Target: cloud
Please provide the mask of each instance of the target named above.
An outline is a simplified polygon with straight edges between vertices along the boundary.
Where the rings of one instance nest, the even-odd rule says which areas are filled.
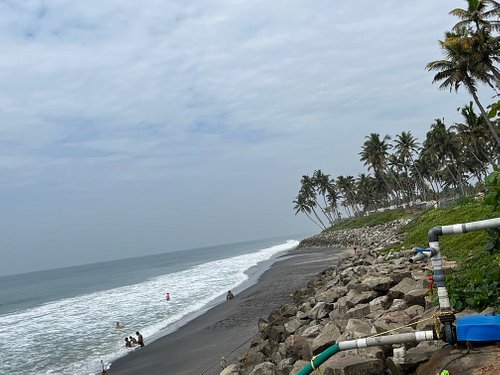
[[[4,1],[0,2],[0,191],[0,203],[38,198],[37,211],[18,203],[17,210],[32,215],[31,225],[15,224],[15,214],[4,210],[4,220],[14,223],[15,233],[32,232],[50,203],[53,207],[55,228],[65,229],[66,206],[74,207],[73,216],[94,198],[102,203],[94,213],[121,221],[131,237],[142,232],[130,225],[136,215],[151,223],[161,219],[189,224],[206,242],[182,234],[189,229],[175,231],[165,242],[165,247],[189,247],[300,231],[313,228],[305,219],[293,216],[291,206],[301,175],[319,168],[333,175],[354,174],[364,170],[357,155],[365,135],[374,132],[393,135],[407,129],[421,138],[434,118],[456,116],[455,109],[468,101],[467,96],[439,92],[424,64],[440,57],[437,41],[455,20],[446,13],[457,5],[452,1],[368,1],[339,3],[296,0],[284,2],[254,1],[159,1],[124,2],[119,0],[62,1]],[[155,203],[148,214],[140,211],[143,198]],[[105,235],[94,227],[97,239],[106,242]],[[207,222],[215,223],[208,233],[201,235]],[[124,255],[113,249],[108,257]],[[57,236],[49,237],[57,249]]]

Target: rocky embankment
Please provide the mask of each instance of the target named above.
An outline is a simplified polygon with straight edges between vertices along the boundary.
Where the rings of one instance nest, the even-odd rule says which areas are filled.
[[[319,235],[302,241],[300,247],[329,246],[358,246],[358,252],[343,260],[339,265],[327,269],[310,281],[306,287],[295,292],[292,302],[273,312],[266,320],[262,319],[258,322],[259,334],[255,336],[249,348],[240,354],[239,363],[231,364],[222,371],[220,375],[284,375],[295,374],[310,362],[313,357],[337,342],[367,337],[386,332],[398,327],[407,326],[393,333],[413,332],[417,330],[428,330],[434,328],[432,316],[438,308],[430,304],[428,299],[430,263],[410,264],[408,258],[412,251],[406,250],[396,253],[382,254],[373,249],[398,241],[397,232],[404,221],[398,221],[381,227]],[[425,364],[434,352],[446,345],[442,341],[436,340],[432,342],[411,343],[350,350],[338,353],[321,365],[321,374],[330,375],[431,374],[429,364]]]
[[[300,242],[299,247],[307,248],[320,247],[337,247],[346,248],[354,246],[361,249],[369,249],[376,250],[402,241],[402,235],[399,233],[401,228],[413,220],[411,217],[407,219],[402,219],[369,228],[359,228],[347,230],[334,231],[325,233],[320,233],[314,236],[305,239]]]

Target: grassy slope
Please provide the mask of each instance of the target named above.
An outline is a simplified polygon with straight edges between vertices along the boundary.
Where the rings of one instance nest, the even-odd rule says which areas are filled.
[[[482,309],[488,306],[493,306],[498,310],[500,306],[500,254],[490,254],[484,251],[487,235],[486,231],[478,231],[464,234],[440,236],[440,246],[444,257],[459,262],[459,269],[448,273],[447,278],[451,302],[458,311],[466,307]],[[417,214],[415,220],[404,228],[405,239],[403,243],[384,250],[386,251],[417,247],[428,247],[428,230],[435,226],[464,223],[498,217],[499,212],[493,212],[491,206],[474,203],[468,203],[443,209],[432,209]],[[344,221],[329,230],[337,230],[372,226],[412,215],[401,210],[392,211]]]

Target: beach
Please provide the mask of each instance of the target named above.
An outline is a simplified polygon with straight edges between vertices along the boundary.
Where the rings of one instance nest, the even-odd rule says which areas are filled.
[[[129,354],[113,363],[108,371],[108,375],[126,375],[130,374],[157,375],[173,374],[177,375],[198,374],[219,374],[222,369],[220,363],[221,357],[225,358],[228,364],[234,362],[240,353],[249,347],[252,338],[258,331],[257,324],[260,318],[267,319],[270,313],[282,305],[291,301],[290,294],[303,287],[318,273],[336,264],[344,256],[351,251],[334,248],[299,248],[281,257],[258,279],[257,283],[236,294],[234,300],[219,304],[181,327],[176,331],[149,344],[145,336],[146,346]]]

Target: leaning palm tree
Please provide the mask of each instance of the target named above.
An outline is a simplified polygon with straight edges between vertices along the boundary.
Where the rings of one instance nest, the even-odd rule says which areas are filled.
[[[303,195],[306,200],[307,204],[310,208],[317,221],[319,222],[324,229],[326,229],[326,225],[325,225],[316,211],[316,208],[319,207],[324,214],[323,208],[319,204],[317,200],[317,194],[314,182],[312,178],[307,175],[303,175],[301,181],[301,188],[298,195]]]
[[[316,221],[311,215],[312,211],[312,208],[310,204],[311,203],[309,199],[303,194],[299,193],[295,200],[293,201],[294,205],[295,215],[296,215],[300,212],[304,213],[308,218],[322,230],[326,229],[324,225],[323,226],[321,222]]]
[[[332,215],[332,211],[327,200],[327,196],[333,187],[329,175],[325,174],[319,169],[313,172],[313,175],[311,180],[317,192],[321,195],[323,199],[324,207],[320,207],[323,213],[327,218],[331,226],[334,224],[334,219]]]
[[[446,59],[434,61],[427,64],[427,70],[439,72],[434,76],[433,83],[443,81],[439,87],[442,89],[448,89],[457,91],[462,84],[473,98],[488,126],[500,149],[500,138],[498,131],[488,118],[487,114],[478,97],[477,93],[476,80],[484,82],[492,82],[493,76],[487,72],[478,72],[472,63],[471,52],[461,44],[458,43],[450,44],[440,41],[441,47]]]

